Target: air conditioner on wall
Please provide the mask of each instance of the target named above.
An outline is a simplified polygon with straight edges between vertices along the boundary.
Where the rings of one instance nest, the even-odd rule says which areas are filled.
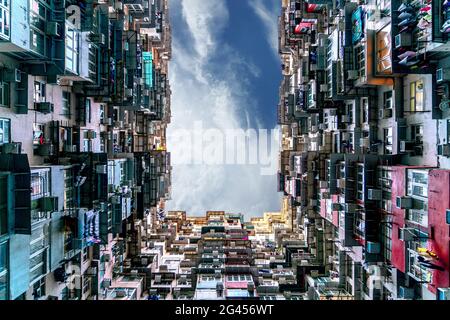
[[[319,181],[319,187],[320,189],[324,189],[328,188],[328,181]]]
[[[348,79],[353,80],[357,79],[359,78],[359,74],[358,70],[349,70],[347,71]]]
[[[105,35],[102,33],[92,33],[94,34],[90,34],[89,39],[91,42],[100,45],[104,45],[106,41],[105,40]]]
[[[21,153],[21,143],[13,142],[15,143],[6,143],[0,146],[3,155],[4,154],[17,154]]]
[[[380,243],[379,242],[375,242],[367,241],[366,244],[366,252],[372,254],[379,254],[381,251]]]
[[[405,299],[413,299],[414,297],[414,290],[413,288],[409,288],[402,286],[399,287],[398,298]]]
[[[437,83],[441,83],[445,81],[450,81],[450,69],[448,68],[440,68],[436,70],[436,81]]]
[[[5,81],[10,82],[21,82],[22,78],[21,76],[21,72],[19,69],[15,68],[16,69],[8,70],[7,71],[4,76],[5,77]]]
[[[320,87],[320,92],[328,92],[329,90],[328,85],[326,84],[321,84]]]
[[[395,38],[395,48],[398,48],[406,46],[411,46],[412,44],[412,37],[410,33],[408,33],[404,32],[406,33],[401,33],[396,35]]]
[[[365,148],[369,148],[370,146],[370,142],[369,138],[360,138],[360,146]]]
[[[58,22],[47,22],[46,29],[46,34],[52,36],[59,36],[59,30],[60,26]]]
[[[446,157],[450,157],[450,143],[446,143],[448,144],[442,144],[438,145],[438,155],[441,156]]]
[[[397,196],[396,199],[396,207],[400,209],[411,209],[413,206],[413,200],[411,197],[403,196]]]
[[[382,199],[382,193],[380,189],[368,189],[368,200],[374,200],[378,201]]]
[[[417,238],[415,232],[413,228],[399,228],[399,234],[398,236],[399,240],[408,242],[409,241],[413,241]]]
[[[54,104],[49,102],[39,102],[35,104],[35,110],[42,113],[47,114],[53,112],[54,108]]]

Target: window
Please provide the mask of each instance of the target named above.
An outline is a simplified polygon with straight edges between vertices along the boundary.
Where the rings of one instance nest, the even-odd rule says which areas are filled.
[[[45,143],[44,128],[44,124],[34,123],[33,126],[33,145],[41,145]]]
[[[386,215],[386,219],[387,221],[381,226],[382,238],[382,242],[383,254],[385,261],[389,262],[392,258],[392,216]]]
[[[361,100],[362,106],[362,123],[367,123],[369,120],[369,102],[368,98],[364,98]]]
[[[10,0],[0,0],[0,39],[9,40],[10,36],[10,3],[9,5]]]
[[[83,294],[85,294],[90,291],[91,285],[91,281],[89,277],[83,277]]]
[[[4,76],[5,70],[2,71],[4,72],[0,72],[0,107],[4,107],[9,108],[10,106],[10,95],[11,97],[10,90],[10,86],[9,82],[5,81]],[[1,13],[1,9],[0,11]]]
[[[377,64],[377,72],[381,74],[391,74],[392,72],[391,46],[391,28],[390,24],[389,24],[379,31],[376,36]]]
[[[383,140],[384,146],[384,153],[387,154],[392,154],[393,135],[393,131],[391,126],[390,128],[385,128],[383,132],[384,132],[384,136]]]
[[[83,148],[82,152],[90,152],[92,148],[92,143],[91,139],[88,138],[89,132],[89,130],[83,130]]]
[[[417,80],[419,81],[411,82],[410,85],[410,112],[417,112],[424,111],[424,85],[423,80]]]
[[[86,102],[86,106],[85,110],[86,114],[86,119],[89,124],[91,121],[91,100],[87,98],[85,104]]]
[[[11,127],[10,120],[8,119],[0,118],[0,145],[5,143],[9,143],[10,141],[10,133]]]
[[[47,249],[45,248],[31,255],[30,256],[30,282],[32,283],[40,278],[47,273]]]
[[[430,282],[432,281],[432,272],[425,266],[420,263],[418,259],[419,255],[418,250],[420,248],[427,248],[427,234],[417,230],[418,240],[408,243],[407,256],[407,268],[408,274],[417,280],[417,281]]]
[[[38,281],[33,285],[33,293],[34,299],[38,299],[44,296],[45,296],[46,292],[45,279],[42,279]]]
[[[427,198],[428,194],[427,195],[428,189],[428,172],[426,171],[414,170],[408,170],[408,195],[412,196],[416,196],[424,198]]]
[[[45,102],[46,90],[46,84],[42,82],[38,81],[35,81],[34,84],[34,102],[37,103],[41,102]]]
[[[365,51],[364,46],[362,43],[355,48],[355,55],[356,69],[358,72],[359,78],[364,78],[366,77],[365,60]]]
[[[50,172],[48,169],[44,171],[44,170],[36,172],[32,172],[31,175],[31,196],[32,200],[33,200],[44,197],[45,196],[49,196],[50,194]]]
[[[105,122],[105,105],[101,104],[99,109],[100,115],[99,114],[100,122],[100,123],[104,124]]]
[[[72,173],[71,169],[66,169],[64,172],[64,210],[68,210],[73,207],[73,190],[74,192],[73,185],[73,180]]]
[[[387,91],[383,93],[383,103],[384,109],[392,109],[393,105],[393,98],[392,100],[393,92],[391,91]]]
[[[74,73],[78,73],[78,57],[79,53],[78,44],[79,38],[78,40],[79,35],[77,30],[73,26],[69,26],[69,24],[66,20],[65,49],[66,47],[65,64],[66,68]]]
[[[62,115],[66,116],[70,118],[71,112],[71,93],[66,91],[63,91],[62,98]]]
[[[82,251],[82,258],[83,262],[88,260],[88,247],[84,247]]]
[[[424,135],[423,129],[423,125],[412,125],[411,128],[411,140],[415,141],[418,144],[423,144],[423,133]]]

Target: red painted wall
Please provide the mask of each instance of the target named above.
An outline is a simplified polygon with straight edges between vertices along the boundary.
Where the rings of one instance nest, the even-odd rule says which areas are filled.
[[[449,277],[450,253],[449,249],[450,239],[450,226],[446,222],[446,209],[450,209],[450,170],[430,170],[429,174],[428,189],[428,218],[429,232],[433,227],[434,231],[434,238],[428,241],[428,249],[430,249],[438,255],[439,260],[432,262],[445,268],[445,271],[433,270],[433,280],[429,287],[430,291],[435,292],[438,287],[450,287]]]
[[[392,231],[392,261],[393,266],[399,270],[404,273],[405,271],[405,243],[398,238],[399,228],[403,228],[405,221],[405,210],[399,209],[396,206],[396,196],[404,196],[406,193],[406,166],[392,166],[392,191],[391,195],[392,205],[393,222]]]

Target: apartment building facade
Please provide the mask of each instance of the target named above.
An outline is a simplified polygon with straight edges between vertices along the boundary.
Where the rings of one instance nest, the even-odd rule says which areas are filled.
[[[279,122],[283,132],[280,155],[279,190],[289,204],[289,211],[296,222],[296,232],[307,241],[306,251],[302,249],[297,255],[306,257],[298,268],[306,271],[307,278],[317,274],[330,278],[332,285],[325,296],[358,299],[408,299],[445,300],[449,298],[449,239],[450,235],[447,176],[449,172],[448,159],[448,58],[448,6],[442,1],[307,1],[283,0],[279,26],[279,45],[283,73],[278,110]],[[305,291],[315,287],[306,277],[302,286]],[[321,298],[315,289],[308,293],[310,298]]]
[[[130,0],[78,0],[1,0],[0,65],[1,69],[0,140],[1,229],[0,238],[0,299],[139,299],[146,289],[145,276],[152,259],[141,254],[141,240],[152,219],[170,196],[170,154],[167,150],[165,132],[170,120],[170,86],[168,82],[168,62],[171,56],[171,32],[168,17],[168,1]],[[139,274],[129,273],[132,266],[138,270]]]

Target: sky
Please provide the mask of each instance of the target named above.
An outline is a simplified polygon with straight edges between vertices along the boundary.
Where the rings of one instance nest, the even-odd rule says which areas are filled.
[[[191,142],[202,140],[204,136],[195,135],[195,128],[211,129],[215,133],[241,129],[273,129],[277,127],[278,90],[281,79],[281,63],[278,56],[278,43],[277,21],[280,10],[279,1],[267,0],[170,0],[169,5],[172,34],[172,58],[169,67],[172,118],[168,128],[168,146],[173,164],[171,200],[167,203],[167,210],[185,210],[190,215],[202,215],[208,210],[223,210],[228,212],[243,213],[246,217],[259,216],[266,211],[279,211],[281,195],[277,192],[278,140],[276,136],[267,138],[269,142],[259,135],[259,143],[269,143],[272,147],[265,160],[250,164],[212,164],[206,160],[213,154],[221,156],[217,146],[221,146],[224,154],[230,154],[233,147],[226,144],[222,146],[216,139],[209,140],[209,149],[205,148],[205,143],[199,145]],[[187,154],[200,161],[186,164],[183,160]],[[270,171],[261,168],[268,168],[268,158],[271,162]],[[254,146],[258,145],[258,140],[252,141]]]

